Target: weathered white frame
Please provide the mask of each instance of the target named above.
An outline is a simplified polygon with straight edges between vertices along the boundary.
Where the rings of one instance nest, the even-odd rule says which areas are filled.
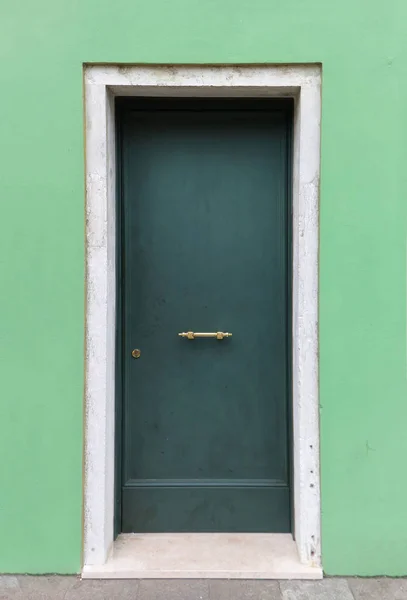
[[[320,567],[320,502],[318,364],[318,265],[321,95],[321,66],[312,65],[176,66],[161,65],[145,66],[85,65],[84,70],[86,152],[86,346],[84,535],[84,565],[104,565],[112,546],[114,511],[115,333],[116,304],[115,245],[115,129],[114,96],[274,96],[295,98],[293,184],[293,411],[294,506],[295,535],[301,562],[310,566]]]

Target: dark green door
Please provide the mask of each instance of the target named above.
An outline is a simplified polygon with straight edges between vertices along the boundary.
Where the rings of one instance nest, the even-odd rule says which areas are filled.
[[[119,168],[121,183],[121,278],[122,318],[120,322],[123,382],[120,489],[121,532],[290,532],[289,368],[290,358],[290,253],[289,158],[290,106],[281,103],[237,101],[144,101],[123,104],[119,112]],[[230,338],[181,338],[179,332],[232,332]],[[140,349],[140,358],[132,358],[133,349]]]

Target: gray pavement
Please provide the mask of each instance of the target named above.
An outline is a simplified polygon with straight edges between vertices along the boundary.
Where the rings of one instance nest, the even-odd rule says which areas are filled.
[[[376,579],[344,578],[327,578],[319,582],[295,581],[262,581],[226,580],[85,580],[72,576],[0,576],[0,600],[158,600],[407,600],[407,579],[374,578]]]

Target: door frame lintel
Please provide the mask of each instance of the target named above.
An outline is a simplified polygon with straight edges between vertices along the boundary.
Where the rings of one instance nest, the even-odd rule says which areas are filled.
[[[292,212],[293,274],[292,352],[293,484],[294,517],[296,540],[301,562],[314,567],[321,567],[320,532],[320,466],[318,363],[318,264],[321,97],[321,65],[231,65],[227,66],[193,65],[88,65],[84,66],[86,206],[86,326],[84,479],[84,566],[104,565],[113,545],[115,448],[115,345],[116,323],[116,199],[115,96],[157,96],[294,97],[294,116]]]

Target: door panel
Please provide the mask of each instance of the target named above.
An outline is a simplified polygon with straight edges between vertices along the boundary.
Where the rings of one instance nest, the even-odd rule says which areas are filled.
[[[121,114],[121,138],[123,301],[123,390],[122,531],[290,531],[288,424],[289,297],[288,230],[288,141],[289,117],[286,110],[129,110]],[[178,337],[179,331],[232,331],[233,338],[188,340]],[[131,357],[133,347],[142,350],[138,361]]]

